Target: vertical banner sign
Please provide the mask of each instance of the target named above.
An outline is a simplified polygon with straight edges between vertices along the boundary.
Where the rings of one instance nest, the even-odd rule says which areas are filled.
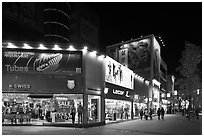
[[[153,50],[154,56],[153,54],[154,64],[153,66],[155,67],[153,67],[154,71],[153,70],[154,74],[154,79],[157,79],[155,80],[160,81],[159,77],[160,67],[160,61],[161,63],[160,58],[160,46],[156,40],[154,37],[154,43],[153,48],[154,52]]]
[[[128,67],[128,49],[126,48],[127,49],[123,49],[119,50],[119,62],[123,65],[127,67]]]

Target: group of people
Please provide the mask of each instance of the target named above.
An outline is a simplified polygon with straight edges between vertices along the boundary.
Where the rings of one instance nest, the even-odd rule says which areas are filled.
[[[128,107],[125,107],[124,109],[123,105],[120,110],[121,118],[122,119],[123,119],[123,115],[125,112],[125,119],[128,119],[129,114],[128,113],[129,110]]]
[[[148,110],[146,107],[143,112],[143,109],[140,109],[139,115],[140,113],[140,118],[142,121],[143,115],[147,121],[149,116],[152,121],[152,115],[153,113],[151,108],[150,107],[149,112],[148,114]],[[160,120],[160,116],[163,121],[165,112],[163,107],[160,108],[162,109],[158,108],[156,112],[157,112],[158,120]]]
[[[76,112],[76,108],[74,104],[72,105],[71,109],[71,113],[70,113],[72,117],[72,124],[75,124],[75,117],[77,111],[78,114],[78,123],[82,123],[83,107],[81,103],[82,102],[79,102],[77,109],[77,110]]]

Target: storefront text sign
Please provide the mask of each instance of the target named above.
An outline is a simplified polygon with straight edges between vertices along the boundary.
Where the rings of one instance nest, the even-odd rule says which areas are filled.
[[[123,99],[127,98],[131,98],[130,93],[130,91],[126,90],[122,90],[114,89],[106,88],[106,90],[104,92],[109,99],[109,97],[112,98],[110,97],[117,98],[125,98]]]
[[[27,84],[9,84],[9,88],[16,89],[30,89],[31,87],[31,85]]]

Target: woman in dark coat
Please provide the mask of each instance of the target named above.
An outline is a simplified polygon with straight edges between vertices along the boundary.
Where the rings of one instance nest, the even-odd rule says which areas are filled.
[[[140,115],[141,121],[143,116],[143,111],[144,110],[140,109]]]
[[[76,106],[75,108],[74,103],[71,108],[72,121],[72,124],[76,123],[75,122],[76,109]]]
[[[161,109],[161,118],[164,119],[164,114],[165,112],[163,106]]]
[[[161,111],[159,107],[157,111],[158,119],[159,121],[160,119],[160,117]]]

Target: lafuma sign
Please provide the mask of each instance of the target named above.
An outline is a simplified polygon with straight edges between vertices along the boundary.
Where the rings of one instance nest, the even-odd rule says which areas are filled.
[[[115,99],[123,99],[121,100],[131,99],[133,95],[132,90],[124,89],[126,88],[119,87],[112,85],[112,86],[109,84],[107,84],[105,90],[104,89],[105,96],[106,98]]]

